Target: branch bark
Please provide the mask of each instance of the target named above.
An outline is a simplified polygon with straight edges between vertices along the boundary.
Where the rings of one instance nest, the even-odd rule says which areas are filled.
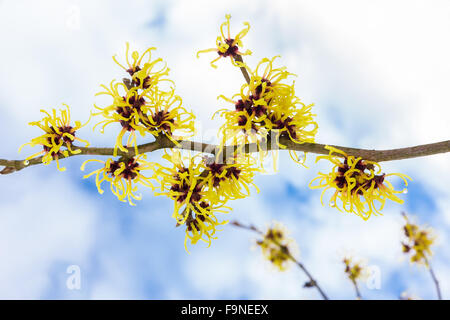
[[[375,150],[363,149],[332,145],[350,155],[372,161],[380,162],[406,159],[427,156],[442,153],[450,152],[450,140],[440,142],[396,149],[384,150]],[[147,153],[162,149],[171,148],[176,148],[200,152],[208,153],[213,155],[220,151],[220,146],[218,145],[192,141],[188,140],[180,140],[177,145],[165,136],[158,136],[154,142],[147,143],[138,146],[138,153]],[[290,150],[326,155],[330,152],[325,149],[326,144],[312,143],[297,144],[286,137],[281,137],[279,142],[287,148],[285,149],[280,149],[276,143],[262,144],[259,147],[256,143],[246,144],[242,151],[248,153],[263,150]],[[14,160],[0,159],[0,165],[5,167],[0,174],[9,174],[23,169],[28,167],[42,163],[42,156],[31,159],[27,165],[21,160]],[[88,155],[113,156],[114,148],[84,147],[73,146],[73,149],[78,149],[82,152],[78,154],[70,155],[67,158],[79,155]],[[129,147],[127,153],[118,150],[118,156],[135,156],[134,147]],[[230,155],[236,150],[237,146],[225,146],[223,149],[224,154]],[[67,159],[62,157],[60,160]]]

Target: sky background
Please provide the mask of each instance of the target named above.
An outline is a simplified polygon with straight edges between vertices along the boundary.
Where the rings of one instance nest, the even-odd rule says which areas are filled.
[[[216,99],[220,93],[231,97],[242,85],[242,75],[226,61],[219,61],[217,71],[209,66],[214,54],[195,58],[195,51],[213,46],[225,14],[232,14],[232,33],[240,31],[245,20],[251,23],[251,29],[243,43],[254,52],[246,61],[253,67],[261,58],[281,54],[278,62],[299,76],[295,79],[297,94],[306,103],[313,103],[319,126],[316,142],[356,147],[386,149],[441,141],[449,138],[450,57],[450,2],[446,1],[189,1],[4,1],[0,2],[0,71],[0,126],[1,158],[20,159],[39,150],[26,147],[18,156],[17,147],[42,133],[26,124],[41,118],[40,109],[59,108],[63,102],[71,107],[73,120],[85,121],[94,103],[102,104],[104,100],[94,96],[100,85],[122,77],[122,71],[110,58],[114,54],[124,57],[125,41],[141,51],[152,46],[158,47],[156,56],[166,59],[184,105],[197,115],[198,140],[213,141],[220,119],[210,120],[214,111],[227,106]],[[183,249],[184,230],[175,228],[172,217],[173,203],[169,199],[146,194],[135,208],[120,202],[110,193],[98,194],[93,179],[83,180],[79,166],[87,157],[65,159],[66,172],[57,172],[55,164],[38,166],[0,177],[0,298],[59,299],[320,299],[316,291],[302,288],[306,277],[294,266],[281,274],[265,262],[254,244],[255,235],[226,225],[209,249],[202,242],[190,249],[190,255]],[[361,286],[362,296],[371,299],[397,299],[403,290],[425,299],[435,298],[434,286],[426,269],[410,265],[401,253],[402,209],[414,216],[417,222],[434,227],[438,236],[433,265],[440,280],[444,298],[450,298],[450,254],[448,244],[450,229],[449,155],[382,163],[384,172],[401,172],[413,177],[403,206],[388,202],[383,215],[366,220],[320,205],[320,190],[308,190],[308,182],[319,172],[330,168],[325,164],[314,165],[314,155],[308,156],[309,169],[302,168],[291,161],[287,153],[281,155],[278,174],[260,175],[254,180],[262,191],[246,199],[228,203],[235,210],[227,217],[264,228],[274,219],[286,225],[299,246],[299,256],[331,298],[354,299],[352,284],[344,275],[341,260],[344,254],[352,253],[380,269],[381,285],[379,290]],[[110,126],[103,135],[91,130],[95,119],[78,135],[89,139],[93,146],[113,146],[117,130]],[[69,265],[79,266],[81,273],[81,290],[69,290],[66,285]],[[151,153],[148,158],[157,162],[161,153]]]

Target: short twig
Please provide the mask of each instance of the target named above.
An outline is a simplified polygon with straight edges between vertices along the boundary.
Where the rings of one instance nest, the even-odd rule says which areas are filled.
[[[324,300],[329,300],[328,296],[325,293],[314,278],[313,278],[311,274],[306,268],[303,264],[294,257],[292,255],[288,250],[287,254],[290,260],[294,262],[305,274],[308,278],[310,280],[306,283],[308,287],[314,287],[317,289]],[[256,233],[263,236],[263,232],[256,228],[255,226],[251,225],[244,225],[237,221],[234,221],[230,223],[230,224],[236,227],[248,230]],[[277,241],[272,240],[273,243],[282,249],[283,246],[279,243],[275,242]]]

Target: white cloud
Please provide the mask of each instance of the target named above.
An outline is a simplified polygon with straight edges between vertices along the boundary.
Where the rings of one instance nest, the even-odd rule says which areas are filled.
[[[74,264],[84,266],[87,262],[87,257],[94,241],[95,227],[97,216],[94,204],[89,202],[72,182],[68,182],[65,176],[54,174],[47,175],[43,185],[43,175],[33,174],[31,170],[20,178],[12,176],[2,177],[2,184],[8,188],[3,187],[0,214],[0,271],[0,280],[3,284],[0,290],[0,296],[4,298],[35,298],[41,296],[51,284],[51,276],[55,263],[63,265],[58,272],[64,274],[68,266]]]

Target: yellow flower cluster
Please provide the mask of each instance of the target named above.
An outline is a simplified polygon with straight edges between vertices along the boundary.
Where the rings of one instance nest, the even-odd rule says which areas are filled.
[[[194,134],[193,122],[194,116],[182,107],[181,98],[175,94],[171,81],[167,79],[168,71],[167,66],[157,67],[163,60],[151,60],[151,48],[140,55],[136,52],[131,53],[131,63],[129,57],[129,47],[127,43],[127,63],[125,67],[113,58],[131,77],[120,82],[111,81],[109,87],[102,85],[104,91],[97,94],[111,96],[113,101],[109,106],[102,108],[95,106],[98,112],[93,115],[102,115],[105,119],[99,123],[102,133],[106,126],[112,123],[119,123],[122,127],[115,144],[114,157],[121,151],[122,157],[118,160],[109,159],[105,161],[97,160],[88,160],[82,165],[82,171],[89,161],[102,162],[102,167],[85,176],[85,178],[96,174],[96,184],[99,192],[103,193],[101,186],[103,181],[109,182],[111,190],[122,202],[127,200],[131,204],[141,197],[136,195],[138,184],[153,188],[152,179],[161,185],[161,191],[156,195],[166,195],[175,202],[173,216],[179,225],[185,225],[186,229],[185,247],[188,242],[194,244],[201,240],[210,244],[219,226],[224,224],[228,221],[219,222],[216,213],[226,213],[231,209],[225,206],[227,201],[247,197],[250,193],[249,185],[253,185],[253,176],[259,170],[253,168],[254,162],[251,157],[227,157],[225,162],[219,161],[219,157],[209,158],[202,158],[198,155],[193,157],[183,158],[178,150],[167,153],[162,157],[172,165],[166,167],[157,163],[146,162],[137,147],[135,130],[143,136],[148,133],[156,137],[163,135],[178,145],[177,138],[173,133]],[[130,132],[125,147],[122,142],[126,132]],[[127,155],[130,146],[134,146],[134,155]],[[151,170],[152,174],[144,176],[142,170]],[[160,88],[162,82],[171,85]]]
[[[94,106],[98,111],[92,115],[102,115],[105,119],[97,124],[94,128],[101,124],[101,133],[105,127],[112,123],[119,123],[122,128],[117,137],[114,150],[114,156],[117,156],[118,149],[126,154],[129,147],[134,146],[136,155],[138,153],[135,130],[142,136],[148,133],[154,136],[164,135],[175,143],[181,138],[174,134],[194,135],[194,115],[182,107],[182,99],[175,92],[172,81],[166,78],[169,70],[161,59],[151,60],[151,51],[156,48],[147,49],[141,56],[137,51],[131,53],[132,62],[129,61],[129,46],[127,42],[126,57],[128,68],[119,63],[114,56],[114,61],[118,64],[130,75],[131,79],[126,78],[121,82],[112,81],[109,86],[102,85],[103,90],[96,95],[109,95],[112,99],[112,103],[105,107]],[[126,145],[123,145],[123,138],[126,133],[129,133]],[[163,83],[171,84],[168,88]]]
[[[186,231],[185,245],[187,251],[187,240],[194,244],[201,240],[210,245],[218,226],[227,223],[228,221],[219,222],[215,213],[226,213],[231,209],[225,206],[227,201],[246,197],[250,194],[249,185],[253,185],[253,177],[256,170],[248,163],[241,163],[236,159],[231,159],[224,163],[219,163],[214,159],[202,158],[198,155],[182,157],[180,151],[174,151],[163,156],[171,165],[166,167],[156,163],[155,175],[161,185],[161,192],[156,195],[164,195],[175,201],[173,215],[179,225],[186,225]]]
[[[431,247],[433,244],[435,239],[430,228],[422,228],[417,225],[410,222],[406,214],[402,214],[406,222],[403,228],[405,240],[402,244],[402,248],[404,253],[410,256],[410,261],[413,263],[423,264],[427,266],[429,265],[429,258],[432,254]]]
[[[133,200],[140,200],[141,196],[136,194],[138,185],[154,189],[151,180],[155,179],[155,172],[156,164],[145,160],[146,156],[140,153],[137,147],[136,130],[142,137],[149,133],[155,137],[164,136],[178,145],[178,139],[186,138],[175,134],[194,135],[194,115],[186,110],[182,105],[182,98],[175,93],[173,80],[168,79],[169,70],[161,58],[153,60],[151,53],[156,48],[149,48],[140,55],[136,50],[129,54],[129,46],[127,42],[125,55],[126,65],[121,64],[114,55],[113,60],[129,74],[130,78],[124,78],[122,82],[112,81],[109,86],[102,85],[103,90],[96,95],[106,95],[112,97],[112,103],[105,107],[94,106],[98,111],[92,115],[102,115],[105,119],[96,124],[95,128],[100,125],[102,134],[107,124],[118,123],[122,128],[118,134],[114,148],[113,156],[117,157],[119,149],[122,153],[122,157],[117,160],[109,159],[105,161],[95,159],[86,161],[82,166],[82,171],[88,162],[93,161],[103,163],[102,167],[87,175],[84,178],[95,174],[98,191],[102,194],[101,182],[105,181],[109,182],[111,190],[120,201],[127,201],[134,206]],[[152,174],[148,177],[141,173],[145,170],[152,170]],[[134,145],[134,155],[128,155],[128,149]],[[123,137],[129,133],[126,145],[123,145]]]
[[[96,176],[96,185],[100,194],[103,194],[103,190],[100,185],[105,181],[109,182],[111,191],[120,201],[124,202],[128,201],[130,205],[135,205],[131,199],[140,200],[141,196],[135,194],[137,190],[137,184],[154,189],[151,179],[153,179],[153,176],[147,177],[142,174],[142,170],[154,170],[154,164],[146,161],[146,154],[141,154],[131,158],[121,158],[118,160],[114,160],[109,158],[105,161],[95,159],[91,159],[84,162],[80,168],[83,172],[87,163],[92,162],[98,162],[102,164],[102,167],[82,177],[85,179],[95,174]]]
[[[231,141],[236,144],[243,145],[249,143],[257,143],[264,157],[266,153],[260,143],[267,142],[268,134],[274,134],[270,142],[275,143],[281,148],[287,147],[278,141],[281,137],[298,144],[313,141],[319,125],[313,120],[315,115],[311,112],[313,105],[305,105],[295,94],[294,83],[288,85],[286,81],[292,74],[287,71],[285,67],[275,68],[274,61],[277,57],[272,59],[263,58],[254,71],[245,66],[251,76],[250,82],[242,86],[240,92],[231,99],[221,95],[220,98],[234,104],[234,110],[224,109],[218,111],[225,121],[220,130],[222,137],[222,144]],[[298,157],[294,151],[289,152],[294,161],[298,161]]]
[[[347,276],[352,282],[356,283],[356,281],[362,279],[366,276],[367,276],[366,271],[366,270],[363,265],[362,262],[354,262],[352,258],[350,257],[346,257],[342,260],[345,266],[345,272]]]
[[[222,57],[226,58],[229,57],[233,65],[234,65],[239,67],[243,65],[238,61],[236,61],[236,57],[243,55],[250,55],[252,51],[248,50],[242,53],[238,48],[243,46],[241,39],[249,32],[250,26],[248,22],[244,22],[245,28],[238,33],[235,37],[231,37],[230,27],[230,23],[231,15],[227,14],[225,17],[226,21],[220,25],[220,31],[221,35],[217,37],[216,42],[216,47],[198,51],[197,54],[197,59],[200,53],[211,52],[217,52],[218,57],[211,62],[211,67],[218,68],[214,63]],[[228,31],[225,34],[224,28]]]
[[[239,155],[227,159],[226,163],[222,163],[212,158],[205,158],[204,161],[207,171],[206,181],[208,182],[208,197],[217,199],[217,201],[224,201],[240,199],[247,197],[250,195],[249,185],[251,185],[259,192],[258,187],[252,182],[255,174],[261,170],[255,168],[256,163],[252,157]]]
[[[185,246],[187,251],[187,243],[196,244],[200,239],[210,245],[220,225],[224,225],[228,221],[219,221],[216,215],[220,213],[228,213],[231,209],[225,205],[230,200],[242,199],[250,195],[250,186],[257,188],[253,182],[255,174],[262,171],[258,163],[250,154],[252,148],[256,146],[261,162],[270,150],[291,147],[295,144],[313,143],[318,129],[312,110],[313,104],[304,104],[296,94],[291,74],[286,68],[274,65],[277,57],[261,59],[254,70],[244,63],[241,56],[251,54],[250,50],[241,52],[242,40],[251,27],[245,22],[244,29],[231,38],[230,15],[226,15],[226,21],[219,26],[221,34],[216,40],[216,47],[199,51],[196,56],[203,52],[216,52],[219,56],[211,62],[212,67],[222,57],[229,57],[233,65],[240,68],[247,82],[241,86],[240,91],[229,99],[221,94],[218,98],[233,104],[233,110],[223,109],[216,111],[226,120],[219,130],[220,144],[213,157],[189,156],[184,158],[178,150],[165,151],[163,159],[169,162],[168,166],[148,161],[138,146],[136,131],[142,136],[151,135],[157,140],[163,137],[169,139],[176,147],[180,147],[180,140],[195,135],[194,115],[182,106],[182,98],[175,93],[174,82],[168,78],[170,70],[161,58],[154,59],[151,54],[156,48],[149,48],[141,54],[136,51],[131,52],[127,42],[124,63],[113,57],[114,62],[126,72],[127,77],[118,82],[114,80],[108,85],[101,85],[102,91],[96,94],[106,96],[113,101],[106,106],[95,106],[95,112],[91,115],[104,117],[95,126],[103,133],[106,126],[116,124],[120,129],[113,148],[106,152],[74,146],[75,139],[89,145],[88,141],[77,138],[75,133],[85,125],[78,121],[71,125],[69,106],[58,114],[54,108],[51,114],[41,109],[45,116],[42,120],[29,123],[42,129],[44,134],[23,145],[42,146],[43,150],[26,158],[25,163],[40,155],[33,163],[41,160],[46,165],[56,159],[58,170],[65,171],[59,165],[59,159],[75,154],[111,154],[117,159],[109,158],[104,160],[91,159],[84,162],[81,167],[82,172],[89,162],[98,162],[102,166],[83,177],[88,178],[94,175],[98,192],[103,194],[102,183],[106,181],[114,195],[121,201],[134,205],[134,200],[140,200],[141,196],[137,193],[139,186],[154,189],[154,182],[161,186],[161,191],[156,195],[165,195],[174,201],[173,217],[178,225],[186,228]],[[373,214],[379,214],[388,199],[400,203],[404,202],[395,195],[404,191],[397,191],[386,178],[394,175],[402,179],[406,188],[408,176],[399,173],[383,174],[378,163],[349,155],[328,145],[329,155],[317,157],[316,162],[321,159],[327,159],[334,165],[330,173],[322,173],[309,184],[312,189],[322,188],[321,202],[327,189],[333,189],[334,193],[330,200],[331,206],[357,215],[366,220]],[[281,225],[277,224],[267,230],[262,240],[257,242],[266,258],[281,270],[285,269],[289,260],[294,260],[292,253],[292,242]],[[427,255],[431,254],[430,247],[433,241],[428,232],[407,221],[404,229],[407,240],[403,245],[404,253],[412,253],[411,261],[428,264]],[[345,258],[347,276],[354,282],[361,277],[362,267]],[[292,160],[303,164],[294,150],[289,150]],[[167,148],[168,143],[161,143],[158,147]],[[275,145],[262,145],[268,142]],[[149,169],[151,174],[144,174]]]
[[[330,151],[328,156],[317,156],[316,162],[322,159],[328,160],[334,165],[330,173],[323,173],[319,172],[319,176],[314,179],[310,182],[310,188],[315,189],[323,188],[321,199],[322,205],[324,193],[329,189],[336,190],[330,200],[330,206],[335,207],[339,210],[355,214],[366,220],[373,214],[380,214],[384,206],[387,199],[403,204],[403,200],[397,197],[396,194],[403,193],[407,190],[396,191],[391,183],[385,179],[390,176],[396,176],[402,179],[406,188],[407,184],[407,179],[411,179],[406,175],[398,173],[387,174],[381,173],[381,166],[376,162],[364,160],[360,157],[348,156],[345,152],[330,146],[326,146],[326,149]],[[318,181],[317,185],[313,184]]]
[[[290,260],[292,259],[291,252],[293,244],[293,240],[287,237],[287,231],[284,226],[279,223],[275,223],[272,227],[268,228],[262,240],[257,241],[257,245],[260,246],[264,257],[272,263],[275,267],[281,271],[283,271],[287,269]]]
[[[42,155],[42,162],[47,165],[51,163],[53,159],[56,161],[58,170],[65,171],[65,167],[60,167],[59,160],[62,157],[66,157],[70,154],[77,154],[82,152],[78,149],[73,150],[73,142],[76,140],[85,143],[85,147],[89,146],[89,142],[80,138],[76,137],[76,131],[85,126],[89,121],[82,125],[80,121],[75,121],[75,125],[71,127],[70,120],[70,110],[67,105],[63,104],[67,109],[60,109],[60,116],[57,115],[56,109],[53,109],[51,114],[44,110],[40,111],[46,115],[42,120],[28,123],[32,126],[37,126],[45,132],[44,134],[31,140],[31,141],[20,146],[19,151],[26,145],[33,147],[37,145],[42,145],[43,150],[30,156],[25,159],[25,163],[27,166],[29,160],[35,157]]]

